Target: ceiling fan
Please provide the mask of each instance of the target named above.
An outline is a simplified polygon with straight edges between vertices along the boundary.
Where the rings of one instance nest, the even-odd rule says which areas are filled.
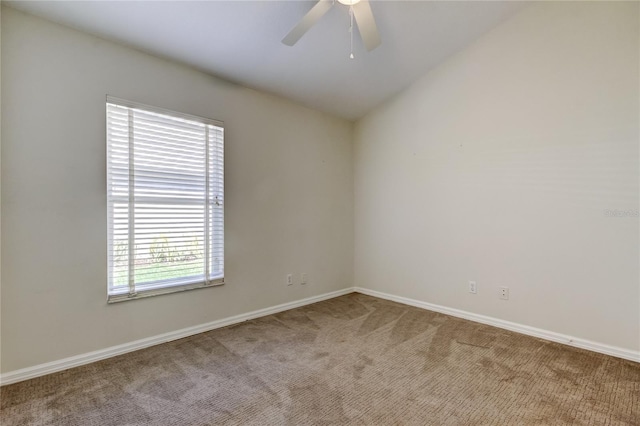
[[[381,44],[381,41],[373,14],[368,0],[338,0],[339,3],[349,7],[351,25],[349,30],[351,34],[351,52],[350,56],[353,60],[353,20],[355,19],[362,39],[367,50],[371,51]],[[292,46],[335,4],[335,0],[319,0],[291,31],[286,35],[282,41],[285,45]]]

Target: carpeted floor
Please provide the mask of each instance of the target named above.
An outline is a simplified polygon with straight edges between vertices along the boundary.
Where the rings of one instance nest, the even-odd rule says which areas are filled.
[[[356,293],[202,334],[59,373],[1,388],[1,426],[18,425],[311,425],[353,424],[358,425],[549,425],[553,424],[640,425],[640,364],[580,350]]]

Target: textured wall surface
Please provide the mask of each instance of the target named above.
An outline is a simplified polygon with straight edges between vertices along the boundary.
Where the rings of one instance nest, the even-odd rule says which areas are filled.
[[[352,123],[300,107],[292,102],[230,84],[177,64],[6,8],[2,11],[2,84],[3,88],[2,171],[2,372],[10,371],[91,351],[351,286],[353,279],[353,216]],[[224,121],[226,138],[226,286],[106,305],[106,193],[105,98],[106,94],[159,107]],[[285,286],[286,273],[308,273],[309,285]]]
[[[355,262],[356,285],[367,288],[510,321],[635,351],[640,351],[639,210],[639,34],[638,3],[582,2],[543,2],[532,5],[476,41],[358,123],[355,132],[356,253]],[[499,300],[499,286],[510,287],[510,301]],[[477,280],[478,295],[468,293],[468,280]]]

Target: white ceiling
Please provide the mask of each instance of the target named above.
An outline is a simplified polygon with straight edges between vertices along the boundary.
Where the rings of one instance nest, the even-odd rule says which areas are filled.
[[[179,61],[228,80],[285,97],[305,105],[352,120],[359,118],[386,99],[400,91],[429,70],[522,8],[524,3],[509,1],[370,1],[383,43],[372,52],[366,52],[357,32],[354,39],[355,59],[349,60],[348,8],[338,3],[293,47],[284,46],[280,41],[316,2],[310,1],[177,1],[5,1],[12,7],[165,57]]]

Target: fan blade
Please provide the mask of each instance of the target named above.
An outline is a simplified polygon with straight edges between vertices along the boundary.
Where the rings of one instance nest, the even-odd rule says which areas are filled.
[[[374,49],[382,43],[379,35],[374,17],[368,0],[362,0],[353,6],[353,11],[361,37],[367,50],[370,51]]]
[[[333,5],[333,0],[319,0],[316,4],[285,37],[282,41],[285,45],[292,46],[327,12]]]

